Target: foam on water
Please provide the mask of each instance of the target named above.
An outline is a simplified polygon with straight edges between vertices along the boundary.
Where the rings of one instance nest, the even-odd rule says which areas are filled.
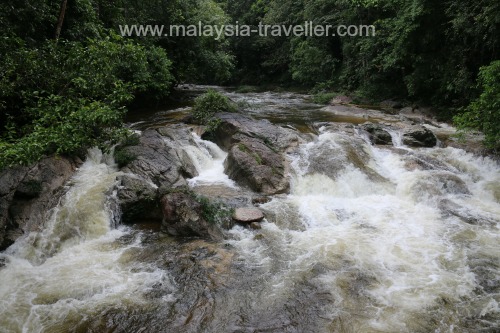
[[[228,155],[214,143],[210,141],[202,140],[196,133],[192,133],[196,144],[195,146],[191,145],[183,148],[191,159],[199,175],[193,178],[188,181],[190,186],[207,185],[207,184],[216,185],[223,185],[234,188],[235,184],[224,172],[224,161]]]
[[[130,230],[124,228],[110,229],[110,213],[107,208],[105,193],[114,183],[118,174],[111,159],[95,148],[89,152],[88,158],[71,180],[71,185],[42,232],[34,232],[19,240],[2,255],[7,265],[0,270],[0,327],[2,332],[39,332],[70,331],[73,325],[114,307],[135,306],[146,303],[142,296],[156,283],[169,284],[167,272],[131,261],[129,252],[141,247],[139,238],[127,245],[116,242],[119,238],[129,234]]]
[[[318,146],[328,143],[339,148],[338,156],[347,155],[341,149],[349,149],[348,138],[338,134],[322,134],[316,141],[304,145],[302,152],[291,157],[291,164],[295,171],[292,193],[286,198],[277,198],[262,207],[280,214],[278,207],[284,205],[299,213],[303,226],[302,230],[291,230],[286,222],[281,225],[265,223],[262,230],[263,238],[255,239],[239,228],[233,231],[236,240],[229,242],[238,249],[250,263],[260,264],[263,269],[273,273],[272,288],[267,292],[278,298],[301,279],[301,272],[308,272],[313,267],[323,267],[310,282],[327,291],[336,301],[325,308],[325,315],[333,322],[342,322],[355,331],[374,332],[454,331],[464,329],[466,320],[480,322],[488,329],[500,324],[499,302],[500,248],[500,206],[498,201],[499,165],[490,159],[480,159],[455,148],[422,149],[417,152],[430,159],[438,159],[443,169],[410,170],[405,167],[405,155],[396,153],[389,149],[366,146],[370,160],[368,164],[382,179],[371,178],[353,162],[334,177],[310,171],[316,169],[309,154]],[[440,205],[441,200],[449,200],[465,208],[468,213],[488,220],[489,224],[472,224],[442,209]],[[449,179],[461,186],[454,187],[445,182]],[[326,163],[332,156],[324,156]],[[485,292],[489,285],[493,291]],[[485,281],[484,270],[489,274]]]

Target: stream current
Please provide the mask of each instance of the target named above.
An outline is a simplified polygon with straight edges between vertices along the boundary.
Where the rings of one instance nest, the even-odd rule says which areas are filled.
[[[274,123],[299,129],[310,139],[286,156],[290,164],[291,192],[287,195],[277,195],[259,207],[267,214],[261,230],[251,230],[238,225],[229,231],[228,239],[220,244],[197,240],[178,240],[151,230],[114,225],[109,192],[120,173],[111,158],[94,149],[72,179],[65,195],[42,231],[26,235],[0,255],[5,264],[0,270],[0,332],[394,332],[498,332],[500,327],[500,170],[498,162],[454,148],[411,149],[401,144],[397,129],[391,133],[397,147],[372,146],[362,132],[343,123],[359,124],[369,119],[393,121],[374,111],[357,117],[336,114],[311,102],[308,96],[291,93],[226,93],[255,117],[269,119]],[[200,175],[188,181],[192,188],[213,187],[223,191],[239,191],[238,186],[224,174],[223,162],[227,154],[214,144],[193,134],[194,144],[182,148],[193,161]],[[186,112],[184,108],[159,112],[133,125],[139,129],[158,123],[168,123],[169,115]]]

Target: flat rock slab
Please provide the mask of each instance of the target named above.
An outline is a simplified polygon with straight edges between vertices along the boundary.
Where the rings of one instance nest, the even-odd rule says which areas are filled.
[[[263,220],[264,219],[264,215],[262,211],[256,208],[237,208],[234,213],[233,215],[233,219],[238,222],[245,223],[259,222]]]

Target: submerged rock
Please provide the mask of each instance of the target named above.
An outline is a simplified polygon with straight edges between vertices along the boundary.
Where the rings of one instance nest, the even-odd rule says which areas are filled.
[[[260,223],[256,222],[252,222],[250,225],[250,228],[254,230],[258,230],[262,229],[262,227]]]
[[[437,139],[433,132],[426,128],[422,126],[417,126],[409,129],[403,134],[403,144],[412,147],[426,147],[430,148],[437,145]]]
[[[444,199],[439,202],[438,206],[444,214],[450,216],[454,216],[458,218],[462,221],[466,223],[474,225],[490,226],[494,226],[499,222],[492,216],[487,216],[486,214],[476,211],[472,211],[468,208],[460,205],[448,199]]]
[[[389,132],[384,129],[379,125],[371,123],[367,123],[362,125],[361,124],[361,128],[367,132],[368,132],[370,141],[374,144],[387,145],[392,145],[393,143],[392,137]]]
[[[260,222],[264,219],[264,215],[262,211],[256,208],[251,207],[249,208],[237,208],[234,213],[233,215],[233,219],[238,222],[243,223],[247,223]]]

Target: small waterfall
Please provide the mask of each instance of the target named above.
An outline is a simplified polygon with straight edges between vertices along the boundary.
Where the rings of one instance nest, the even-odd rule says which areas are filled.
[[[199,175],[189,180],[189,185],[193,187],[203,185],[222,185],[233,188],[237,185],[224,173],[224,162],[227,156],[227,154],[214,143],[210,141],[202,140],[196,133],[192,133],[196,145],[190,145],[182,148],[188,155],[192,161]]]
[[[403,142],[402,141],[402,137],[403,135],[401,131],[394,130],[388,129],[388,131],[392,138],[393,144],[394,146],[399,148],[404,146]]]
[[[139,236],[124,244],[117,241],[131,232],[127,228],[111,229],[110,213],[107,209],[105,193],[114,183],[118,174],[111,157],[96,149],[89,150],[88,159],[76,173],[72,179],[69,189],[52,215],[42,232],[34,232],[19,240],[4,253],[0,254],[0,258],[5,260],[7,266],[0,268],[0,332],[71,332],[76,325],[99,313],[117,307],[137,306],[145,303],[143,296],[153,285],[159,283],[170,284],[166,272],[133,261],[129,252],[142,246]]]

